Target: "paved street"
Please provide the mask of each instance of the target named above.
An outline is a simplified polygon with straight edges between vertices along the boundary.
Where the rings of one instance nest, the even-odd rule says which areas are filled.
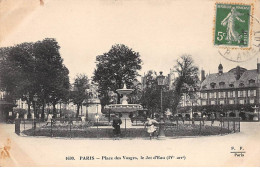
[[[143,138],[141,139],[105,139],[101,140],[93,139],[70,139],[58,138],[36,137],[17,136],[14,132],[14,124],[0,124],[0,145],[1,149],[9,138],[11,142],[10,158],[5,158],[0,160],[1,166],[118,166],[122,165],[129,166],[260,166],[260,161],[259,157],[260,151],[260,122],[241,122],[241,132],[239,133],[222,136],[208,136],[193,138],[170,138],[159,140],[155,139],[151,140]],[[241,151],[245,152],[243,157],[236,157],[233,151]],[[76,160],[66,160],[66,157],[74,157]],[[90,160],[80,160],[80,155],[82,159],[92,159]],[[121,160],[115,159],[116,155]],[[232,147],[237,150],[231,150]],[[143,155],[143,160],[140,159]]]

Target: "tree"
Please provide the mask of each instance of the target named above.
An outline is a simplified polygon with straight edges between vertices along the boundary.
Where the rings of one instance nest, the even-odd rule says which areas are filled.
[[[43,108],[42,113],[43,115],[45,104],[48,103],[52,103],[55,113],[55,106],[58,101],[65,99],[68,94],[69,86],[70,88],[68,73],[69,75],[69,70],[63,65],[63,61],[60,55],[59,50],[59,46],[55,39],[46,38],[42,41],[39,41],[35,43],[24,43],[11,47],[0,48],[0,53],[1,57],[0,64],[0,80],[1,78],[0,88],[5,91],[12,95],[13,99],[20,98],[27,101],[28,107],[28,112],[30,117],[30,106],[32,102],[35,95],[37,95],[39,99],[37,104]]]
[[[135,104],[140,103],[140,102],[142,95],[142,84],[136,79],[135,78],[132,82],[132,85],[129,87],[134,90],[133,91],[130,95],[129,93],[128,99],[130,104]]]
[[[42,41],[39,41],[34,44],[34,52],[36,63],[36,72],[37,78],[36,76],[37,86],[37,94],[39,97],[40,102],[42,106],[42,115],[44,114],[44,110],[45,104],[51,103],[53,106],[53,113],[56,114],[56,104],[67,99],[68,98],[70,85],[69,80],[69,71],[63,63],[63,60],[60,55],[59,50],[60,48],[57,41],[55,39],[47,38]]]
[[[30,118],[30,107],[33,96],[36,90],[35,87],[36,82],[35,81],[35,63],[33,57],[32,48],[33,50],[33,43],[23,43],[12,47],[2,48],[1,49],[1,54],[2,58],[1,67],[1,75],[0,73],[1,81],[1,89],[9,93],[13,100],[17,98],[20,98],[27,101],[28,107],[28,113]]]
[[[158,86],[157,79],[157,74],[155,71],[149,70],[147,74],[144,77],[143,88],[143,92],[141,100],[141,104],[151,112],[152,112],[153,117],[154,115],[153,113],[157,111],[160,106],[160,90]]]
[[[191,56],[189,55],[182,55],[179,59],[177,59],[175,67],[174,65],[174,70],[178,75],[174,83],[175,88],[173,94],[173,98],[172,109],[175,113],[181,98],[181,97],[183,93],[187,93],[191,92],[196,91],[197,87],[197,83],[199,79],[198,76],[198,67],[194,65],[194,62]]]
[[[96,68],[94,72],[93,81],[98,83],[99,87],[99,92],[101,96],[101,101],[102,105],[104,105],[109,104],[109,100],[108,93],[110,90],[114,92],[118,89],[123,87],[123,83],[126,83],[127,87],[130,87],[132,84],[132,80],[138,76],[137,70],[140,70],[142,61],[141,61],[139,53],[134,51],[125,45],[121,44],[115,44],[117,45],[113,45],[109,52],[103,54],[96,57]],[[117,102],[119,103],[120,101],[120,97],[118,94],[118,98]]]
[[[87,76],[83,74],[78,74],[80,75],[77,75],[73,84],[74,85],[74,89],[75,90],[71,91],[71,98],[73,103],[77,105],[77,111],[76,116],[77,118],[79,114],[79,110],[82,105],[83,101],[88,98],[86,91],[89,87],[89,81]]]

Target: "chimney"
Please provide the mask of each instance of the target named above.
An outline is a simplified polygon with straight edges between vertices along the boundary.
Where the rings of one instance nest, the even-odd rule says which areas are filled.
[[[219,64],[218,69],[218,73],[221,74],[223,73],[223,68],[222,64]]]
[[[205,70],[202,69],[201,72],[201,81],[202,83],[205,79]]]
[[[240,71],[240,66],[237,66],[236,69],[236,80],[239,80],[240,79],[241,69]]]
[[[260,74],[260,63],[257,62],[257,73]]]

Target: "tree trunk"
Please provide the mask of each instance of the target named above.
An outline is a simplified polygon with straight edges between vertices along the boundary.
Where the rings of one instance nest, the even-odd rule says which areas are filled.
[[[78,118],[79,114],[80,104],[77,104],[77,109],[76,118]]]
[[[56,117],[56,113],[57,115],[56,110],[56,103],[53,103],[53,115],[55,119]]]
[[[30,102],[28,101],[27,100],[28,110],[28,118],[31,118],[30,106]]]
[[[45,107],[45,102],[42,103],[42,109],[41,118],[44,122],[44,115],[45,117],[44,113]]]

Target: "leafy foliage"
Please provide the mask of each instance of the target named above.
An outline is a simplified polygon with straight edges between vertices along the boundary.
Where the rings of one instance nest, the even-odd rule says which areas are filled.
[[[198,75],[198,67],[194,65],[194,62],[191,56],[189,55],[182,55],[179,59],[177,59],[175,67],[174,65],[174,70],[178,75],[178,76],[175,81],[174,85],[175,87],[173,96],[174,96],[173,100],[172,109],[175,113],[181,98],[181,97],[183,93],[187,93],[191,92],[190,95],[194,94],[192,92],[199,88],[197,86],[199,80]]]
[[[8,47],[0,48],[0,69],[0,79],[1,81],[0,86],[1,90],[5,91],[12,96],[13,100],[14,99],[20,98],[27,101],[28,107],[28,112],[30,115],[30,106],[33,101],[33,97],[37,95],[38,97],[37,105],[44,107],[46,103],[51,103],[54,107],[54,113],[55,111],[55,106],[59,100],[65,100],[70,86],[68,76],[69,72],[67,68],[63,65],[63,61],[60,55],[59,50],[59,46],[55,39],[46,38],[42,41],[39,41],[35,43],[23,43],[12,47]]]
[[[87,76],[83,74],[78,74],[80,75],[77,75],[73,84],[74,85],[74,89],[75,90],[71,91],[71,98],[73,103],[77,105],[77,112],[76,117],[78,117],[79,113],[80,106],[82,106],[83,101],[88,98],[88,96],[86,92],[86,91],[89,87],[89,81]]]
[[[109,52],[103,54],[96,57],[96,68],[94,72],[93,81],[98,83],[99,87],[99,91],[101,96],[101,101],[102,105],[104,105],[109,104],[109,100],[108,93],[110,90],[114,92],[118,89],[123,87],[123,83],[126,83],[127,87],[131,86],[133,81],[136,76],[138,76],[137,70],[140,70],[142,61],[141,61],[139,53],[134,51],[125,45],[121,44],[115,44],[117,45],[113,45]],[[120,96],[118,96],[118,98],[117,102],[121,101],[120,100]]]

